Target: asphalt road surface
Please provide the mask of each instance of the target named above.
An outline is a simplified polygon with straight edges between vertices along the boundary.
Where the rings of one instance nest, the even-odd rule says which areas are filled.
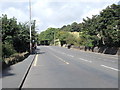
[[[118,64],[118,60],[117,56],[106,55],[89,52],[85,52],[83,51],[70,49],[54,46],[39,46],[37,52],[36,57],[28,74],[26,78],[22,88],[118,88],[118,71],[119,73]]]

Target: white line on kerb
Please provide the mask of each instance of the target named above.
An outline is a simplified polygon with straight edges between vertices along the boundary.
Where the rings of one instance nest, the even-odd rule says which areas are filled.
[[[34,65],[32,66],[36,66],[37,65],[38,55],[38,53],[35,58]]]
[[[111,69],[116,71],[120,71],[120,70],[119,70],[115,68],[110,67],[105,65],[100,65],[100,66]]]
[[[79,58],[80,60],[92,63],[93,62],[82,58]]]

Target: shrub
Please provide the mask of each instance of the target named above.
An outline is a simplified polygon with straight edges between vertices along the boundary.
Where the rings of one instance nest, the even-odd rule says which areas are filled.
[[[4,44],[2,44],[2,49],[3,53],[2,51],[2,57],[5,58],[6,58],[15,53],[17,52],[15,51],[12,44],[6,43]]]

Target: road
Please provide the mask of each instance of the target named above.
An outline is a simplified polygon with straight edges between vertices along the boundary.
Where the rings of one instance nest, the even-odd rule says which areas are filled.
[[[104,55],[90,52],[86,52],[78,50],[70,49],[54,46],[39,46],[37,52],[36,57],[28,74],[22,87],[23,88],[118,88],[118,60],[117,56]]]

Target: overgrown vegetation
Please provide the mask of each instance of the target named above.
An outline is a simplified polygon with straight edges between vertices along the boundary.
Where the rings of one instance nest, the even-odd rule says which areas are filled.
[[[2,21],[2,56],[4,61],[6,59],[4,58],[9,58],[10,57],[16,53],[20,53],[18,54],[25,52],[29,52],[29,48],[30,44],[29,46],[30,41],[29,30],[29,22],[24,23],[20,23],[16,21],[18,20],[14,17],[9,19],[8,20],[7,15],[2,15],[2,17],[0,17],[0,21]],[[37,39],[37,37],[35,29],[35,20],[30,24],[32,24],[31,29],[32,27],[32,42],[33,40],[36,41]]]
[[[100,47],[104,46],[111,47],[119,47],[120,43],[120,5],[116,5],[114,4],[110,6],[109,6],[105,9],[101,11],[99,15],[93,15],[92,18],[87,17],[85,20],[84,18],[82,23],[78,23],[74,22],[70,25],[64,25],[63,27],[59,28],[49,28],[45,31],[41,32],[39,36],[39,41],[42,41],[47,40],[51,43],[53,43],[54,38],[57,39],[58,39],[65,44],[73,44],[79,46],[84,46],[93,47],[97,46]],[[75,36],[70,34],[69,32],[79,32],[79,38],[75,38]]]

